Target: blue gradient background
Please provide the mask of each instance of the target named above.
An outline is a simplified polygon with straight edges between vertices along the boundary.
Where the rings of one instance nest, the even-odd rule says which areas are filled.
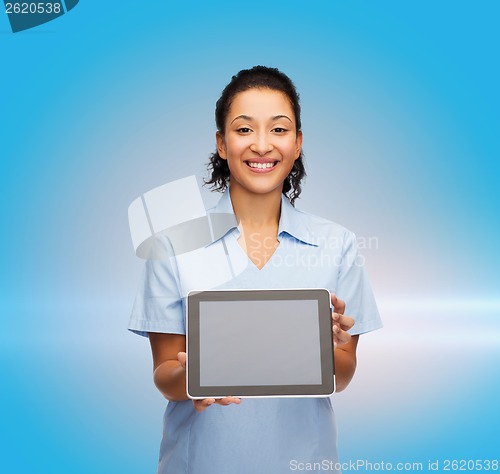
[[[242,68],[262,64],[279,67],[293,78],[302,96],[304,141],[308,177],[298,207],[341,223],[363,238],[375,237],[379,245],[363,251],[386,328],[360,338],[358,373],[348,390],[336,397],[342,460],[424,462],[436,459],[498,459],[500,455],[500,380],[499,123],[498,2],[301,1],[275,2],[94,2],[87,0],[65,16],[32,30],[12,35],[6,16],[0,15],[0,125],[2,254],[1,273],[0,388],[2,472],[23,473],[142,473],[155,472],[164,401],[152,384],[149,342],[125,331],[142,264],[133,254],[127,223],[127,206],[140,194],[163,183],[192,174],[204,176],[206,159],[214,146],[214,103],[232,74]],[[207,206],[218,198],[205,192]]]

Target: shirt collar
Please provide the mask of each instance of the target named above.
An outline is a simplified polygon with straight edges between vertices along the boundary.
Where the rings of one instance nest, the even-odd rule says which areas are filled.
[[[309,220],[303,212],[298,210],[294,207],[292,205],[286,196],[282,194],[281,197],[281,213],[278,231],[278,239],[284,232],[296,239],[310,245],[317,246],[313,233],[309,225]]]
[[[303,212],[300,211],[293,207],[286,196],[281,194],[281,212],[278,231],[278,240],[285,233],[298,240],[310,245],[317,246],[313,233]],[[228,187],[224,192],[216,206],[210,209],[208,212],[211,221],[213,237],[212,238],[212,243],[218,240],[237,227],[237,222],[235,217]]]

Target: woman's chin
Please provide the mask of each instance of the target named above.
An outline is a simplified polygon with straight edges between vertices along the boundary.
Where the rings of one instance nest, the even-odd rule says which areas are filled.
[[[254,194],[263,195],[279,191],[281,193],[283,186],[283,182],[281,181],[277,182],[273,179],[265,179],[253,180],[255,179],[238,181],[233,178],[230,182],[231,187],[237,187],[243,190],[248,193]]]

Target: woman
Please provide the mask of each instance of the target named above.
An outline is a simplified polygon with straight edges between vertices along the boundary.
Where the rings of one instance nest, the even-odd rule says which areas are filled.
[[[291,80],[277,69],[258,66],[238,73],[226,87],[216,105],[217,148],[210,160],[211,177],[208,183],[224,194],[212,212],[234,213],[238,225],[228,230],[221,240],[238,245],[228,245],[230,258],[238,258],[238,252],[245,252],[249,264],[244,271],[219,288],[330,288],[333,308],[332,323],[335,345],[335,367],[337,391],[344,390],[354,375],[359,334],[382,327],[367,275],[359,263],[355,235],[339,225],[295,209],[294,203],[301,193],[301,180],[304,175],[299,97]],[[331,398],[239,399],[231,397],[190,401],[186,395],[184,298],[179,294],[176,267],[165,261],[147,261],[142,284],[135,303],[129,329],[149,336],[153,356],[155,385],[169,401],[166,409],[158,472],[199,474],[250,473],[286,473],[303,463],[326,462],[333,468],[338,459],[336,426]],[[353,319],[343,314],[346,308]]]

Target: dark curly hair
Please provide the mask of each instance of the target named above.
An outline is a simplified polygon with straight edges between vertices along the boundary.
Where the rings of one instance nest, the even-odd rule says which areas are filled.
[[[271,68],[263,66],[256,66],[250,69],[242,70],[232,77],[231,81],[224,89],[216,104],[215,117],[217,129],[221,134],[225,134],[225,121],[232,102],[236,94],[254,88],[270,89],[282,92],[289,98],[294,112],[297,132],[301,130],[299,95],[291,79],[276,68]],[[212,190],[223,192],[227,188],[230,175],[227,161],[221,158],[216,150],[209,158],[208,169],[211,174],[210,179],[205,180],[205,184],[210,185]],[[306,176],[303,153],[301,149],[299,157],[294,163],[293,167],[283,184],[283,194],[288,198],[292,206],[301,193],[301,181]]]

